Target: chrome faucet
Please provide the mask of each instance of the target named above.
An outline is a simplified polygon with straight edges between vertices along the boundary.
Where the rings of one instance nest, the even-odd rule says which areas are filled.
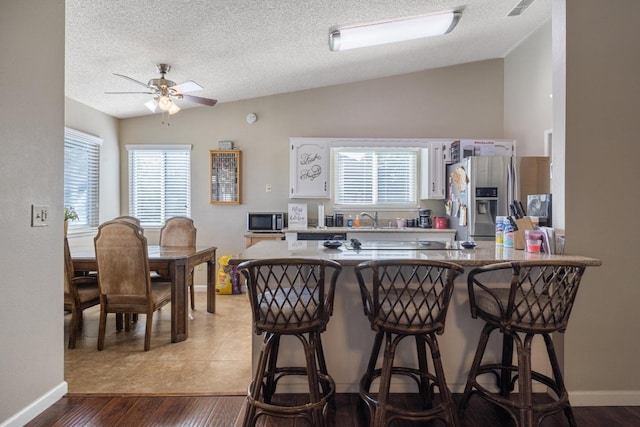
[[[361,212],[360,215],[362,217],[369,217],[372,221],[372,228],[378,228],[378,212],[376,211],[373,216],[367,212]]]

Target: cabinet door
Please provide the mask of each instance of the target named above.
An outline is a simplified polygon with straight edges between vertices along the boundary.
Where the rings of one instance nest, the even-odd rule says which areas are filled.
[[[290,138],[291,149],[290,156],[290,198],[330,198],[330,152],[329,141],[315,138]]]
[[[430,142],[427,148],[421,149],[421,199],[445,199],[445,156],[446,144],[439,142]]]

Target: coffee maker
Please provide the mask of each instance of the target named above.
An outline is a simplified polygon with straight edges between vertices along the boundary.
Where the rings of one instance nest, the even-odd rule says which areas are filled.
[[[429,209],[420,209],[418,212],[418,226],[421,228],[432,228],[431,210]]]

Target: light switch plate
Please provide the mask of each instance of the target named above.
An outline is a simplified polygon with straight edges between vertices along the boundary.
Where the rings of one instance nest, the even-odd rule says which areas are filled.
[[[39,227],[48,226],[48,222],[49,206],[47,205],[32,205],[31,216],[31,227]]]

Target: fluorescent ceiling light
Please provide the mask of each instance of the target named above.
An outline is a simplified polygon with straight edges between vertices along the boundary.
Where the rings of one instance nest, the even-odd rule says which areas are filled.
[[[460,18],[461,12],[447,12],[400,20],[391,21],[339,29],[331,32],[329,36],[330,51],[338,51],[397,42],[446,34],[454,28]]]

